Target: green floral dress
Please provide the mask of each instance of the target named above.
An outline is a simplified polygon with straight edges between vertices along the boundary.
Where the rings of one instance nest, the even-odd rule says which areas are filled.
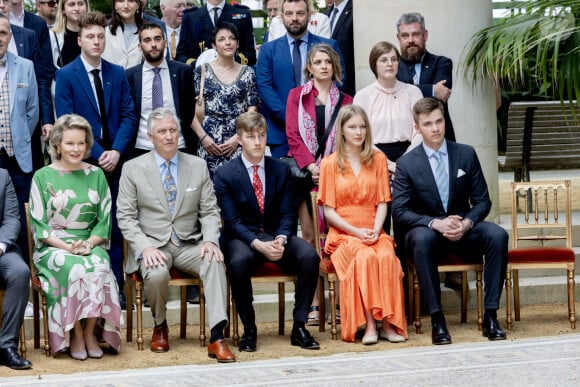
[[[30,195],[30,210],[31,226],[35,242],[35,249],[33,259],[46,298],[47,306],[50,344],[52,353],[65,350],[69,347],[69,333],[76,321],[94,317],[103,319],[103,339],[114,349],[118,351],[121,343],[120,329],[123,322],[119,299],[118,286],[111,269],[110,260],[104,245],[95,246],[88,256],[75,255],[41,242],[44,238],[55,236],[69,243],[76,240],[85,240],[94,235],[103,238],[107,244],[111,231],[111,196],[103,170],[88,164],[84,169],[64,172],[48,166],[39,170],[34,174]]]

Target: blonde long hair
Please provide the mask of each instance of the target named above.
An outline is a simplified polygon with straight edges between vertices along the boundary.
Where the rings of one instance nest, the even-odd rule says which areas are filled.
[[[66,0],[58,0],[58,6],[57,13],[55,23],[52,29],[55,33],[65,32],[67,22],[67,18],[64,11]],[[90,6],[89,0],[84,0],[86,4],[87,13],[91,11]]]
[[[341,108],[338,114],[336,129],[336,148],[337,160],[339,171],[343,172],[347,169],[345,168],[346,152],[346,142],[344,136],[344,127],[347,121],[356,116],[360,116],[365,123],[366,127],[365,137],[360,157],[362,165],[369,167],[372,162],[374,153],[370,123],[367,115],[364,109],[358,105],[348,105]]]

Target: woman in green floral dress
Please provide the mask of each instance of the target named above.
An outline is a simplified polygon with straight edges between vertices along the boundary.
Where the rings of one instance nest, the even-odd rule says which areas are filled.
[[[104,355],[95,336],[95,328],[99,319],[104,322],[102,334],[104,340],[117,352],[120,347],[120,329],[122,321],[118,287],[112,271],[106,248],[111,232],[111,196],[104,173],[100,168],[82,161],[90,154],[93,138],[89,122],[77,115],[65,115],[58,119],[50,136],[50,151],[54,163],[37,171],[34,175],[30,195],[30,215],[35,244],[33,259],[47,302],[50,345],[53,353],[70,349],[71,357],[83,361],[88,357],[99,358]]]

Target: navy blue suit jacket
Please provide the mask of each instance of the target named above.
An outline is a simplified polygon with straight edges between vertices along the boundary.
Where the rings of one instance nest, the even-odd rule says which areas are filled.
[[[433,85],[442,80],[446,80],[445,86],[452,89],[452,73],[453,65],[451,59],[444,56],[438,56],[426,51],[421,64],[421,72],[418,86],[421,90],[424,97],[434,97],[433,92]],[[402,58],[397,75],[397,79],[408,84],[414,84],[410,69],[412,65]],[[444,109],[445,123],[446,125],[445,138],[455,142],[455,135],[454,130],[450,116],[447,103],[444,103]]]
[[[352,0],[347,0],[347,3],[343,11],[340,15],[336,23],[336,26],[331,36],[331,38],[335,40],[340,48],[345,64],[343,70],[346,74],[346,79],[342,89],[348,95],[354,96],[356,91],[355,78],[354,53],[353,20],[353,11]],[[327,14],[330,18],[334,6],[332,6],[327,10]]]
[[[285,122],[287,98],[291,89],[300,85],[295,84],[293,66],[286,34],[279,38],[262,45],[256,71],[258,90],[261,101],[260,110],[267,120],[268,130],[268,144],[282,144],[287,143]],[[343,69],[344,63],[341,52],[336,41],[308,33],[308,50],[314,45],[320,43],[328,43],[339,55]]]
[[[50,84],[54,78],[55,70],[52,55],[52,49],[49,35],[49,31],[45,21],[38,16],[29,12],[25,11],[24,16],[24,27],[33,30],[36,34],[40,48],[40,54],[42,62],[44,66],[45,77],[48,81],[49,85],[49,93],[39,95],[40,101],[40,117],[42,124],[50,124],[54,123],[54,116],[50,91]]]
[[[487,185],[475,150],[470,146],[447,141],[449,168],[449,196],[447,212],[443,207],[432,170],[426,153],[422,145],[418,146],[408,153],[398,159],[393,187],[392,213],[395,225],[403,236],[410,228],[421,226],[427,227],[434,218],[442,219],[450,215],[457,215],[471,220],[474,226],[488,215],[491,205]]]
[[[219,168],[214,176],[214,188],[224,222],[221,240],[240,239],[249,245],[262,233],[266,233],[272,236],[284,235],[288,237],[295,235],[296,231],[296,210],[290,186],[291,182],[291,176],[289,168],[285,163],[270,157],[265,157],[265,192],[264,215],[260,213],[256,196],[253,189],[252,182],[241,158],[237,157]]]
[[[118,150],[123,156],[132,145],[134,137],[136,119],[128,81],[123,68],[101,59],[103,88],[107,115],[108,126],[111,138],[112,149]],[[83,116],[90,124],[95,138],[100,139],[102,128],[98,104],[80,55],[76,59],[56,72],[56,85],[55,100],[57,116],[73,113]],[[91,150],[91,158],[97,160],[105,150],[96,140]]]
[[[212,48],[211,36],[214,29],[212,20],[214,15],[210,16],[206,6],[205,5],[200,8],[192,10],[186,10],[182,21],[180,37],[176,52],[176,60],[189,64],[195,61],[199,56],[203,50]],[[238,52],[244,55],[248,61],[248,65],[253,66],[256,62],[256,52],[254,43],[254,39],[252,19],[249,9],[245,6],[237,5],[232,6],[226,2],[219,18],[218,22],[226,22],[234,24],[238,30],[239,40],[239,45]],[[203,43],[203,47],[199,46]]]
[[[167,61],[170,73],[172,94],[177,116],[181,122],[181,127],[185,142],[186,147],[185,152],[196,155],[197,151],[198,139],[191,128],[191,123],[193,119],[194,109],[193,110],[195,96],[193,78],[193,67],[174,61]],[[134,104],[136,120],[135,131],[137,135],[141,113],[142,89],[142,75],[143,63],[126,70],[126,73],[130,88],[131,94]],[[135,141],[131,142],[134,146]]]

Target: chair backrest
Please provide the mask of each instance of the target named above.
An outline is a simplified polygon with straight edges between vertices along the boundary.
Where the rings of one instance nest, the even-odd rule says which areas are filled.
[[[324,244],[326,239],[327,233],[327,226],[323,219],[320,219],[319,212],[318,197],[318,193],[312,190],[311,194],[311,199],[313,218],[315,241],[315,248],[320,258],[322,258],[325,256],[324,249]]]
[[[37,289],[41,289],[40,281],[37,276],[35,266],[33,260],[34,247],[35,245],[34,239],[30,217],[30,207],[28,201],[24,205],[25,211],[27,231],[28,252],[29,258],[29,263],[31,275],[31,282],[33,286]]]
[[[512,247],[561,246],[572,248],[571,233],[571,181],[567,180],[556,181],[512,182]]]

